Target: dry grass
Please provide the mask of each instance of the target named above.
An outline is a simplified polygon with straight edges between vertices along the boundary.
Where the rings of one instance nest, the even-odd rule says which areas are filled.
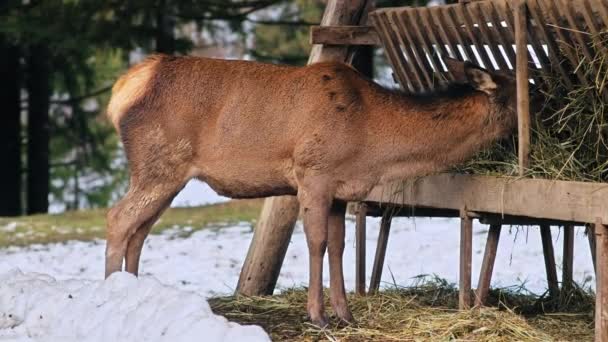
[[[452,285],[437,280],[417,287],[391,289],[365,297],[349,294],[349,302],[357,323],[352,325],[343,325],[332,316],[332,325],[324,330],[308,324],[306,317],[306,289],[289,289],[276,296],[262,297],[224,297],[211,299],[210,304],[215,312],[239,323],[260,325],[277,341],[446,341],[593,341],[593,296],[579,288],[560,299],[550,300],[544,296],[539,297],[517,293],[512,289],[492,290],[488,308],[457,311],[458,292]],[[567,299],[577,298],[576,302]],[[328,301],[325,305],[330,308]]]
[[[532,113],[532,124],[530,166],[527,172],[527,176],[564,180],[604,182],[608,181],[608,108],[605,95],[608,84],[608,56],[600,48],[592,61],[586,58],[580,53],[580,63],[576,69],[590,81],[588,86],[579,85],[574,89],[567,89],[560,79],[550,75],[542,76],[546,83],[537,93],[542,93],[545,102],[540,113]],[[496,144],[489,149],[480,153],[472,160],[456,169],[461,172],[491,175],[517,175],[517,165],[516,138]],[[608,45],[608,31],[596,36],[593,40],[603,42],[604,46]]]

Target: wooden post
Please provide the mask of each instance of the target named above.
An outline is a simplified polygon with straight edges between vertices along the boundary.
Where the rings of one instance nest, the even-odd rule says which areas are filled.
[[[248,295],[255,295],[272,294],[282,265],[286,250],[292,234],[299,210],[299,204],[295,196],[285,196],[266,199],[240,276],[236,291],[238,293]],[[326,26],[355,25],[366,19],[367,13],[373,4],[373,0],[328,0],[321,25]],[[314,45],[309,58],[309,64],[318,62],[331,60],[345,62],[350,62],[351,54],[348,46],[328,46]]]
[[[517,93],[518,132],[518,146],[519,172],[522,176],[529,165],[530,126],[529,97],[528,63],[527,34],[527,10],[525,0],[515,0],[514,9],[514,16],[516,55],[516,71]]]
[[[596,294],[595,317],[595,342],[608,342],[608,227],[603,224],[602,220],[598,218],[595,224],[596,246],[597,267],[596,272]]]
[[[356,293],[359,295],[365,295],[366,291],[366,228],[367,206],[365,203],[358,203],[356,211],[356,262],[356,275],[355,273]]]
[[[296,197],[290,196],[283,196],[279,197],[272,197],[265,200],[259,220],[255,228],[254,235],[238,281],[237,292],[248,296],[259,295],[269,295],[273,293],[298,215],[299,205]]]
[[[460,210],[461,221],[460,244],[460,266],[459,279],[460,277],[459,286],[459,310],[467,309],[471,307],[471,281],[472,249],[472,220],[464,208]]]
[[[562,277],[562,290],[567,291],[572,289],[573,283],[573,264],[574,242],[574,226],[570,225],[566,225],[564,228],[563,256]]]
[[[549,293],[552,298],[557,298],[559,294],[559,290],[558,281],[555,263],[554,251],[552,242],[550,226],[548,225],[541,225],[540,229],[543,251],[547,277]]]
[[[501,231],[501,224],[492,224],[489,230],[483,259],[480,274],[477,290],[476,291],[475,306],[480,307],[484,305],[489,291],[496,254]]]
[[[380,229],[374,261],[371,277],[368,293],[373,293],[378,292],[382,274],[385,257],[386,253],[392,218],[392,209],[388,207],[384,212],[381,220]]]

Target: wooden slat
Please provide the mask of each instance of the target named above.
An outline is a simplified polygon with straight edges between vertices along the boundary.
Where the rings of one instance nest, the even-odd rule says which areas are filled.
[[[467,214],[466,209],[462,208],[460,213],[461,217],[460,246],[460,258],[459,262],[460,266],[459,277],[459,309],[463,310],[471,307],[471,279],[472,271],[471,273],[472,259],[472,219]]]
[[[432,89],[436,88],[435,80],[437,80],[441,83],[445,83],[441,75],[441,64],[438,59],[430,41],[428,37],[431,31],[426,26],[424,32],[421,31],[421,26],[417,19],[418,19],[420,11],[408,10],[410,11],[404,11],[400,17],[403,23],[407,25],[408,28],[414,32],[417,42],[416,46],[420,45],[422,47],[422,51],[418,50],[418,53],[422,53],[421,56],[425,66],[430,62],[430,66],[433,68],[434,72],[431,76],[432,80]],[[435,78],[432,77],[433,74],[438,76]]]
[[[598,259],[596,274],[596,292],[595,315],[595,342],[608,342],[608,257],[608,227],[604,225],[602,219],[598,218],[595,224],[596,246],[596,256]]]
[[[527,31],[527,12],[524,0],[516,0],[514,7],[514,20],[516,51],[516,68],[518,131],[518,152],[519,172],[520,176],[524,175],[525,171],[529,166],[530,142],[530,123],[529,100],[528,58],[528,53],[526,37]]]
[[[561,25],[558,20],[553,6],[549,6],[546,1],[538,0],[537,2],[540,6],[542,14],[545,18],[547,24],[553,25],[553,29],[552,31],[556,33],[558,39],[558,43],[561,48],[557,51],[561,51],[560,55],[564,55],[569,61],[577,76],[579,80],[583,85],[588,86],[589,84],[588,80],[579,68],[577,68],[579,61],[576,55],[575,51],[573,51],[572,47],[567,44],[570,40],[563,33],[561,28],[557,28]]]
[[[373,26],[312,26],[310,29],[310,44],[343,45],[380,45],[381,42],[379,37]]]
[[[592,35],[592,38],[596,47],[600,48],[605,54],[606,48],[603,41],[599,37],[601,31],[598,27],[593,17],[593,11],[589,2],[589,0],[583,0],[582,3],[583,5],[580,11],[583,15],[586,24]]]
[[[589,42],[584,36],[577,22],[572,15],[574,9],[572,8],[570,0],[557,0],[559,4],[563,7],[563,12],[568,22],[570,31],[575,38],[578,43],[578,47],[582,50],[587,62],[593,68],[594,74],[600,73],[595,65],[595,63],[591,63],[594,59],[594,54],[590,49],[588,44]]]
[[[454,7],[454,12],[459,21],[464,24],[464,30],[475,47],[478,53],[479,58],[481,58],[481,63],[489,70],[493,69],[493,66],[484,48],[483,44],[481,44],[478,38],[478,35],[474,33],[473,27],[474,29],[473,23],[468,14],[468,10],[465,10],[465,5],[461,4]]]
[[[477,23],[479,27],[483,39],[487,44],[482,45],[478,48],[484,49],[485,54],[486,52],[484,45],[487,45],[497,64],[498,70],[503,70],[507,71],[509,70],[508,66],[503,57],[498,47],[498,38],[490,32],[497,32],[497,30],[492,23],[492,28],[488,28],[488,21],[485,17],[480,9],[483,3],[475,3],[466,7],[473,18],[478,18]],[[494,68],[493,64],[488,67],[488,71]]]
[[[540,225],[540,231],[546,272],[548,285],[549,293],[552,298],[558,298],[559,294],[559,290],[557,274],[556,269],[554,252],[551,234],[550,226],[546,225]]]
[[[355,262],[356,266],[355,283],[355,292],[359,295],[365,295],[366,291],[366,225],[367,207],[365,203],[359,203],[356,214],[356,252],[356,258]]]
[[[492,275],[497,252],[498,245],[501,231],[501,224],[495,224],[490,226],[488,233],[479,279],[478,286],[476,291],[475,306],[480,307],[484,305],[490,288]]]
[[[453,6],[443,6],[438,8],[443,16],[443,20],[444,20],[449,30],[448,31],[458,43],[463,49],[464,54],[466,59],[473,62],[476,62],[476,58],[473,52],[468,43],[464,39],[459,30],[453,15]],[[456,49],[455,53],[460,54],[460,50]]]
[[[535,30],[542,38],[547,46],[548,52],[548,57],[550,61],[551,69],[556,69],[559,73],[565,85],[571,89],[572,85],[569,74],[565,70],[562,64],[559,52],[559,49],[556,45],[554,38],[550,36],[547,30],[544,19],[539,13],[538,0],[528,0],[528,12],[532,17],[537,25]]]
[[[598,1],[594,3],[597,5],[593,7],[599,10],[598,11],[605,27],[608,28],[608,3],[605,1]]]
[[[608,183],[572,182],[537,179],[526,179],[510,177],[497,177],[457,174],[439,174],[418,179],[393,183],[375,187],[368,195],[366,201],[390,204],[459,210],[464,205],[470,211],[480,213],[491,213],[578,222],[593,222],[598,216],[608,223]]]
[[[398,44],[391,35],[388,28],[382,12],[379,12],[370,14],[370,20],[374,25],[382,33],[380,36],[389,60],[403,89],[407,90],[410,92],[416,92],[417,88],[412,81],[413,79],[409,73],[409,68],[405,68],[406,63],[398,48]]]
[[[418,82],[421,92],[429,91],[432,87],[432,82],[430,76],[417,52],[413,48],[416,46],[408,29],[405,27],[403,22],[395,12],[393,11],[388,13],[388,20],[394,31],[399,32],[398,39],[400,39],[403,53],[406,55],[410,66],[412,68]]]
[[[453,41],[449,37],[447,33],[441,20],[441,9],[438,7],[433,7],[429,8],[426,8],[432,20],[434,27],[437,27],[443,44],[447,46],[450,50],[452,54],[446,54],[453,58],[460,59],[458,50],[456,45],[452,43]],[[451,76],[452,80],[455,77],[448,72]]]
[[[390,228],[393,215],[393,210],[390,208],[385,209],[381,220],[379,233],[371,277],[368,293],[374,293],[378,292],[381,280],[384,263],[388,242],[390,232]]]
[[[444,44],[439,37],[438,28],[433,22],[429,12],[429,9],[425,7],[420,9],[419,24],[426,29],[432,42],[441,55],[446,56],[446,57],[450,55]],[[450,81],[454,81],[455,79],[452,73],[446,72],[441,68],[436,71],[443,76],[442,79],[446,78]],[[439,63],[440,68],[442,63]]]
[[[494,27],[492,31],[494,36],[496,40],[498,40],[505,51],[506,57],[514,68],[515,54],[512,47],[512,42],[513,40],[512,35],[510,41],[507,37],[512,28],[512,23],[509,23],[505,14],[504,18],[499,15],[495,6],[495,2],[487,2],[479,6],[485,21],[491,22]],[[507,23],[507,30],[503,29],[501,22],[504,21]],[[500,57],[504,59],[502,52]],[[511,35],[513,34],[511,31]]]
[[[493,66],[492,58],[500,70],[506,69],[508,65],[516,64],[512,49],[513,37],[513,1],[501,0],[494,0],[439,6],[431,8],[394,8],[377,10],[393,18],[393,24],[399,24],[393,17],[407,18],[406,22],[395,29],[395,39],[402,39],[413,58],[407,58],[406,69],[411,67],[420,77],[420,81],[426,88],[432,88],[433,84],[429,83],[429,79],[446,76],[451,79],[451,74],[444,75],[442,70],[428,77],[425,71],[432,69],[436,71],[441,61],[433,57],[435,51],[441,50],[442,54],[456,54],[458,58],[476,61],[487,67]],[[606,1],[584,0],[526,0],[530,17],[526,30],[526,49],[535,52],[534,64],[528,57],[529,75],[538,86],[544,82],[545,70],[557,72],[568,88],[572,86],[570,70],[574,72],[580,84],[587,87],[590,83],[582,69],[578,68],[579,59],[575,49],[580,49],[588,60],[593,57],[593,49],[588,46],[589,37],[580,31],[586,30],[593,34],[608,27],[608,5]],[[508,23],[507,28],[500,25],[503,20]],[[564,57],[568,61],[568,65],[562,63]],[[486,26],[488,22],[493,23],[491,27]],[[504,47],[504,53],[500,50],[499,46]],[[427,55],[432,59],[427,61]],[[547,53],[543,44],[547,46]]]
[[[527,7],[530,1],[526,1],[526,49],[530,51],[530,48],[537,57],[542,67],[546,67],[550,64],[542,47],[538,42],[537,38],[537,34],[534,28],[531,24],[529,10]],[[537,69],[531,56],[528,53],[528,66],[529,74],[528,78],[532,78],[538,86],[541,84],[540,78],[542,75],[541,71]],[[512,18],[510,19],[515,20],[514,15],[515,9],[511,7],[512,2],[505,2],[504,7],[507,12]],[[515,26],[515,22],[513,20],[513,26]]]
[[[574,227],[571,225],[565,225],[564,228],[563,254],[562,273],[562,289],[567,291],[573,288],[573,267],[574,245]]]

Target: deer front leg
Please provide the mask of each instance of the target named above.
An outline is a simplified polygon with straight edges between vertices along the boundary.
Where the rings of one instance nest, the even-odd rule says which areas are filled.
[[[350,323],[354,321],[353,317],[349,309],[345,292],[343,270],[343,254],[345,243],[345,220],[346,202],[335,200],[331,208],[328,227],[328,248],[330,276],[330,301],[333,309],[338,318],[346,322]]]
[[[309,252],[309,276],[308,303],[307,307],[309,316],[312,322],[319,327],[324,327],[329,323],[325,314],[323,299],[323,288],[322,279],[323,259],[327,247],[328,231],[328,219],[331,203],[331,198],[320,192],[307,189],[300,189],[298,196],[302,207],[303,213],[304,226]]]

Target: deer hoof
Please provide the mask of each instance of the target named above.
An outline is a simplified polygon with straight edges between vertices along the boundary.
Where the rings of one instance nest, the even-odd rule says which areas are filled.
[[[329,322],[327,316],[324,314],[320,314],[322,315],[318,315],[315,317],[311,315],[310,319],[313,325],[314,325],[320,328],[324,328],[328,326]]]
[[[356,323],[352,314],[348,309],[345,313],[338,313],[337,316],[341,321],[342,322],[347,324],[348,325]]]

